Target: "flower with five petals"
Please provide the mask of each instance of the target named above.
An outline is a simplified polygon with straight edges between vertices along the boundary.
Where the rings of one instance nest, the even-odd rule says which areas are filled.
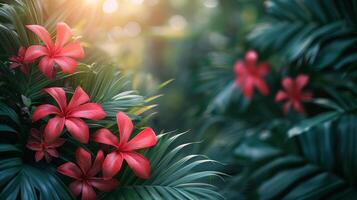
[[[11,61],[10,68],[13,69],[17,68],[19,67],[21,71],[25,74],[28,74],[29,72],[28,65],[24,60],[26,52],[26,48],[24,47],[20,47],[18,51],[18,54],[16,55],[11,56],[9,59]]]
[[[112,177],[118,173],[122,166],[123,160],[126,160],[129,166],[134,172],[137,176],[143,179],[148,179],[150,175],[150,166],[149,162],[146,158],[139,154],[133,151],[135,150],[152,147],[152,146],[156,145],[157,138],[154,132],[151,128],[146,128],[133,138],[129,141],[130,136],[133,130],[133,124],[130,118],[126,114],[122,112],[117,112],[117,125],[118,125],[120,140],[107,129],[101,129],[97,131],[94,135],[93,140],[99,143],[106,144],[114,147],[114,150],[108,154],[103,163],[103,177]]]
[[[282,81],[283,90],[278,91],[276,95],[275,100],[277,102],[286,101],[286,102],[283,108],[285,113],[288,113],[289,110],[292,106],[297,112],[301,113],[305,113],[302,105],[301,102],[311,100],[313,95],[312,92],[308,91],[302,91],[302,90],[307,84],[310,78],[306,75],[301,74],[297,76],[295,80],[294,80],[289,77],[284,78]]]
[[[263,77],[267,75],[269,71],[269,68],[267,63],[257,64],[258,55],[255,51],[251,50],[246,53],[244,61],[237,61],[234,66],[234,71],[236,75],[236,85],[241,88],[243,94],[246,98],[251,99],[253,95],[254,86],[255,87],[264,95],[268,95],[269,93],[269,89],[267,85],[263,79]]]
[[[94,120],[99,120],[104,119],[106,115],[102,108],[99,104],[95,103],[88,103],[89,97],[82,88],[78,86],[75,91],[68,105],[67,102],[65,92],[63,88],[57,87],[47,88],[43,90],[53,97],[57,103],[59,107],[53,105],[47,104],[37,106],[32,116],[32,121],[34,122],[45,117],[49,115],[54,115],[54,117],[49,120],[45,128],[45,140],[48,142],[55,140],[61,133],[65,125],[70,134],[77,140],[82,143],[88,143],[89,137],[89,130],[88,125],[80,118],[84,118]]]
[[[43,27],[39,25],[27,25],[27,28],[31,30],[34,33],[44,42],[45,46],[39,45],[34,45],[30,46],[26,52],[24,60],[25,62],[29,63],[34,61],[38,58],[42,57],[39,63],[39,69],[44,75],[50,79],[54,79],[55,72],[54,68],[56,63],[65,74],[70,74],[74,73],[78,64],[75,59],[79,59],[84,58],[84,51],[80,44],[78,40],[68,43],[72,36],[72,31],[66,23],[61,22],[57,24],[56,31],[57,31],[55,43],[52,41],[50,33]]]
[[[76,152],[76,164],[72,162],[68,162],[63,164],[57,168],[57,171],[62,174],[70,177],[76,180],[69,185],[70,191],[76,196],[82,195],[82,200],[96,200],[96,193],[93,188],[97,189],[104,192],[108,192],[118,186],[118,181],[114,179],[105,179],[101,177],[95,177],[101,171],[101,167],[104,159],[104,153],[100,150],[97,154],[94,163],[92,163],[92,158],[91,154],[82,148],[78,148]]]
[[[65,139],[59,138],[51,143],[47,143],[44,139],[42,133],[36,129],[32,128],[34,129],[31,129],[31,135],[28,140],[26,147],[31,150],[36,151],[35,156],[36,163],[37,162],[41,160],[42,160],[44,156],[45,158],[48,163],[51,161],[52,157],[58,157],[59,155],[58,151],[55,149],[61,146],[65,143]]]

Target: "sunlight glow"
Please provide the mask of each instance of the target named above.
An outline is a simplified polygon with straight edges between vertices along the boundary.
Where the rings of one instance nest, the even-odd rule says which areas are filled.
[[[119,8],[117,0],[106,0],[103,4],[103,12],[104,12],[108,14],[110,14],[116,12],[118,9]]]
[[[89,4],[93,5],[99,3],[99,0],[85,0],[86,3]]]
[[[141,32],[141,27],[139,23],[132,21],[134,22],[130,22],[125,25],[124,30],[124,34],[129,37],[134,37],[138,36]]]
[[[143,3],[145,1],[143,0],[131,0],[129,1],[133,4],[137,4],[138,5]]]

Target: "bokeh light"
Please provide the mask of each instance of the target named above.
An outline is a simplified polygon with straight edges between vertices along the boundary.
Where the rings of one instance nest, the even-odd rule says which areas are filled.
[[[103,4],[103,12],[109,14],[113,13],[117,11],[119,7],[117,0],[106,0]]]
[[[125,25],[124,30],[124,34],[129,37],[134,37],[138,36],[141,32],[141,27],[139,23],[132,21],[133,22],[129,22]]]
[[[204,4],[205,7],[210,8],[214,8],[218,6],[219,2],[218,0],[204,0],[203,4]]]
[[[187,22],[186,20],[183,16],[179,15],[176,15],[172,16],[169,20],[169,25],[173,28],[179,30],[181,30],[185,28],[187,24]]]

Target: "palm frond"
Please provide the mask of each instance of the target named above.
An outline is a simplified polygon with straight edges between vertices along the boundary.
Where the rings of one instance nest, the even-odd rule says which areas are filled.
[[[42,199],[71,199],[73,198],[66,186],[56,174],[55,168],[50,165],[45,165],[34,163],[26,158],[26,152],[24,147],[27,137],[27,133],[23,130],[25,126],[15,111],[10,107],[0,102],[0,130],[1,136],[0,153],[1,157],[0,162],[0,199],[35,199],[33,200]]]
[[[143,155],[151,161],[151,175],[149,180],[138,180],[127,167],[119,177],[121,185],[118,189],[105,196],[105,199],[145,199],[149,200],[172,199],[223,199],[223,197],[216,191],[215,186],[209,183],[215,179],[220,179],[223,174],[217,171],[206,170],[204,167],[210,166],[217,163],[215,161],[208,159],[201,155],[187,155],[183,154],[185,148],[187,148],[192,144],[176,144],[179,137],[187,133],[183,133],[176,135],[164,134],[160,135],[158,144],[153,148],[143,153]]]
[[[326,68],[337,70],[351,64],[357,60],[357,56],[355,47],[357,42],[354,28],[347,24],[343,17],[347,17],[350,19],[354,18],[354,13],[341,11],[336,4],[344,5],[346,1],[337,1],[329,0],[321,2],[305,0],[301,1],[297,0],[289,1],[273,0],[267,2],[267,11],[270,18],[267,22],[260,25],[250,34],[249,39],[252,45],[263,51],[267,52],[271,50],[278,53],[289,62],[294,62],[301,66],[307,65],[314,70],[320,70]]]
[[[296,138],[301,150],[301,154],[295,154],[287,152],[281,149],[274,150],[281,153],[268,154],[259,159],[257,166],[251,168],[246,184],[248,196],[263,199],[353,199],[357,197],[357,191],[354,186],[356,182],[356,175],[355,171],[356,163],[356,159],[354,155],[355,150],[354,145],[356,132],[354,126],[356,122],[356,116],[343,116],[339,121],[321,124],[304,134],[300,135]],[[271,145],[270,149],[275,149]],[[255,145],[256,149],[259,146]]]

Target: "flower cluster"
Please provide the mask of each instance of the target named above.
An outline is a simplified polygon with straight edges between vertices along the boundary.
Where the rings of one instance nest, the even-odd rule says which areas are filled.
[[[269,94],[269,89],[266,83],[263,78],[269,73],[269,67],[267,63],[257,64],[258,55],[255,51],[251,50],[246,53],[244,62],[240,60],[235,63],[234,67],[234,71],[236,75],[236,85],[241,89],[244,96],[248,99],[252,99],[253,94],[255,86],[259,91],[259,92],[265,96]],[[298,113],[305,113],[301,102],[308,101],[312,99],[312,92],[308,91],[304,92],[303,89],[307,84],[309,79],[308,75],[299,74],[294,81],[291,77],[285,77],[282,81],[283,90],[279,90],[275,98],[276,102],[286,101],[283,107],[285,113],[289,112],[290,108],[294,108]]]
[[[52,79],[55,77],[55,68],[58,66],[64,73],[69,74],[74,73],[78,64],[76,59],[84,58],[85,54],[83,49],[81,46],[79,41],[69,42],[73,35],[72,31],[66,23],[61,22],[57,24],[56,31],[57,31],[55,43],[52,41],[50,33],[43,27],[38,25],[29,25],[26,27],[35,34],[43,41],[44,45],[33,45],[27,48],[22,47],[20,48],[17,56],[10,57],[10,61],[12,61],[11,68],[15,68],[19,67],[24,73],[28,73],[28,64],[36,61],[36,59],[41,58],[41,59],[38,65],[39,69],[47,78]]]
[[[96,131],[93,137],[93,141],[102,144],[114,147],[105,157],[104,150],[99,150],[93,163],[92,156],[90,152],[80,147],[75,153],[76,163],[71,162],[67,162],[59,166],[57,171],[66,176],[73,178],[75,181],[70,184],[69,188],[75,196],[81,195],[82,200],[89,200],[97,198],[94,188],[100,191],[107,192],[118,186],[118,182],[114,177],[120,171],[124,159],[128,165],[139,178],[148,179],[150,175],[150,165],[148,160],[143,156],[135,152],[135,150],[152,147],[157,144],[157,138],[155,132],[150,128],[146,128],[130,140],[134,127],[130,118],[124,112],[117,112],[117,124],[119,132],[119,139],[115,136],[107,129],[100,129]],[[61,155],[56,149],[60,147],[67,141],[61,135],[65,129],[72,138],[81,143],[85,144],[89,142],[90,138],[90,132],[89,127],[85,120],[89,119],[95,121],[102,120],[107,116],[100,104],[91,102],[87,93],[79,86],[75,90],[68,104],[66,94],[64,88],[58,87],[44,88],[43,92],[48,94],[53,98],[57,105],[47,104],[40,105],[36,107],[32,115],[32,123],[38,123],[41,121],[46,123],[40,131],[34,128],[31,129],[31,134],[27,142],[27,148],[35,152],[35,161],[37,162],[45,158],[46,162],[51,162],[52,158],[57,158]],[[84,52],[79,41],[69,42],[72,36],[71,30],[67,24],[58,22],[56,40],[53,42],[49,33],[44,27],[37,25],[28,25],[27,28],[37,35],[45,45],[33,45],[27,48],[23,47],[19,49],[18,54],[9,58],[11,62],[10,69],[20,68],[23,73],[29,74],[29,63],[36,63],[36,59],[40,59],[38,65],[39,69],[48,79],[54,79],[58,67],[65,73],[70,74],[75,72],[78,62],[74,59],[84,58]]]

